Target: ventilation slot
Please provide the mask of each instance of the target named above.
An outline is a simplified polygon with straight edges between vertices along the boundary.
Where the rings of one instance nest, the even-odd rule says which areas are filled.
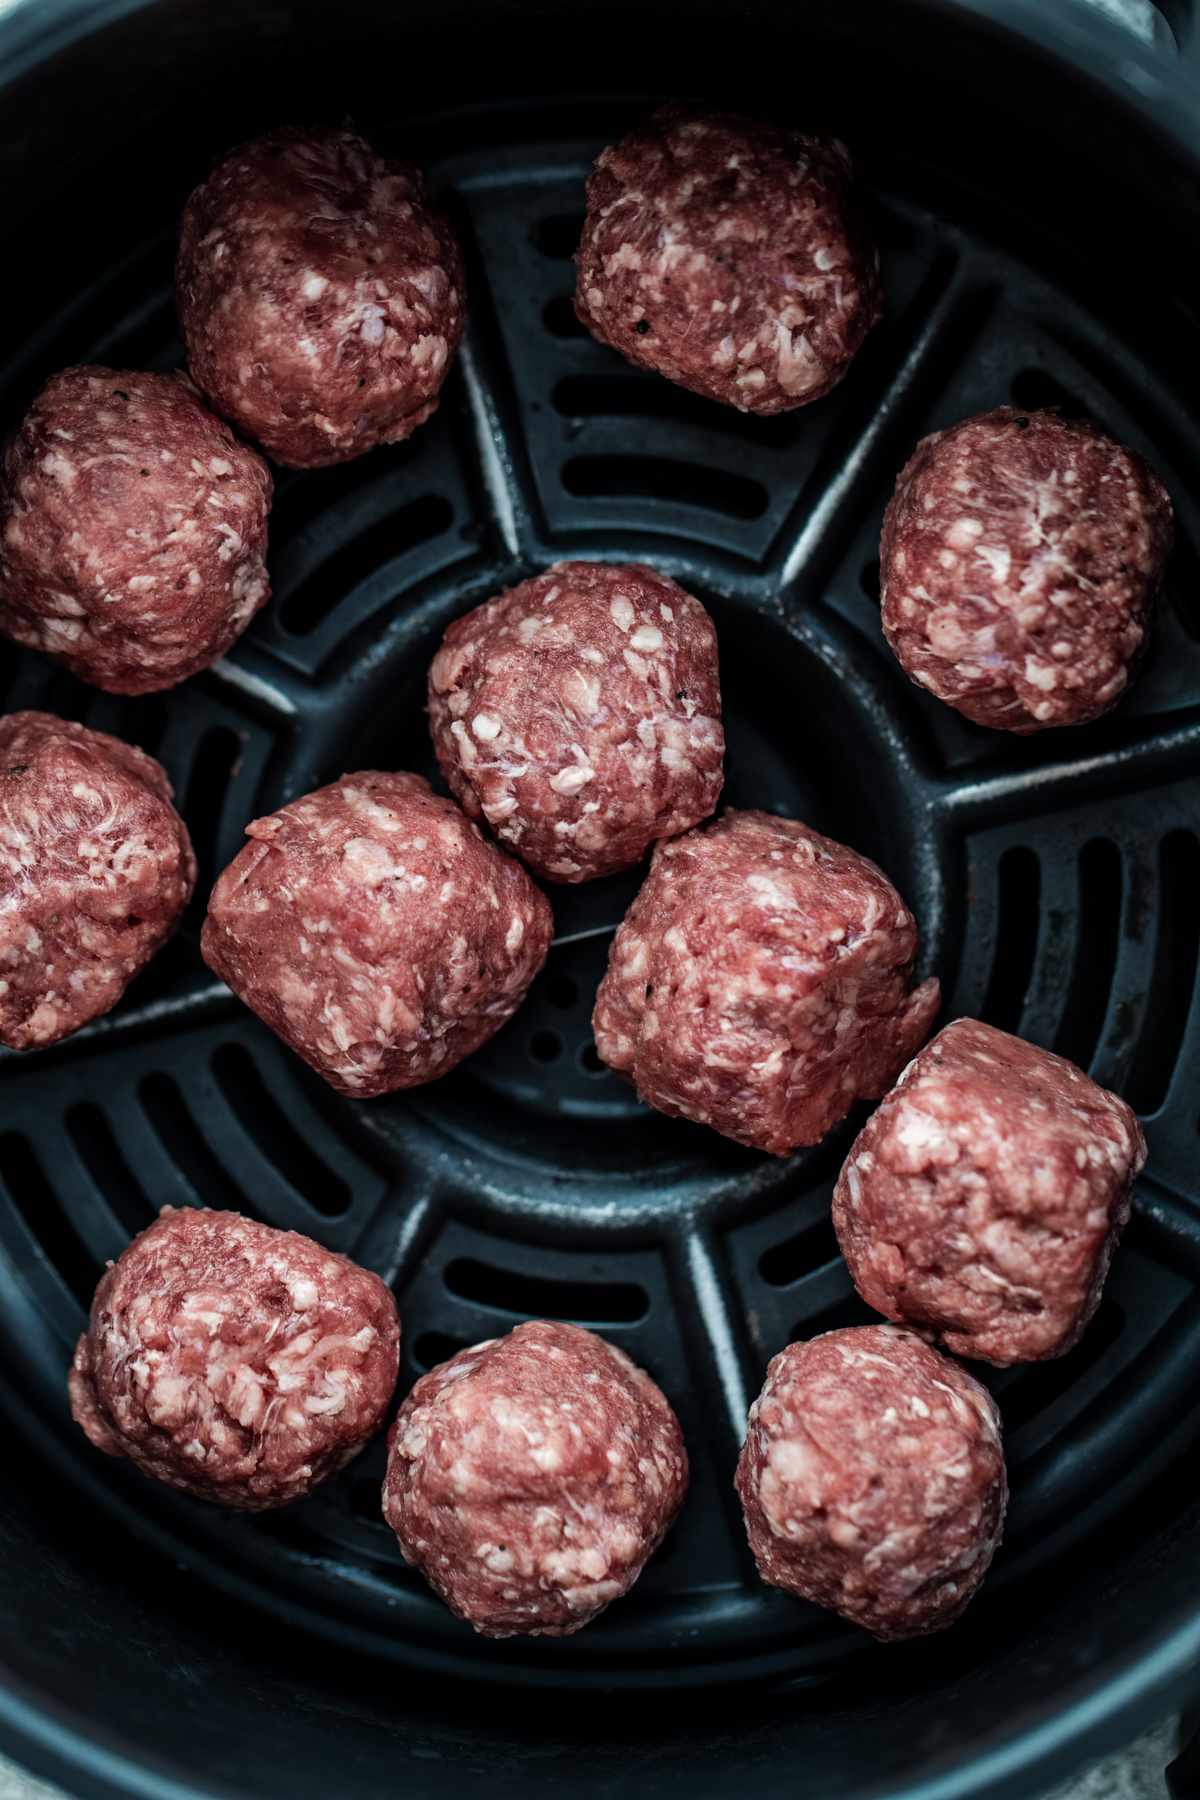
[[[1044,369],[1028,368],[1016,375],[1011,384],[1012,399],[1017,406],[1033,411],[1057,407],[1063,418],[1076,419],[1091,416],[1089,410]]]
[[[1165,585],[1177,615],[1183,627],[1191,638],[1200,642],[1200,559],[1191,541],[1181,530],[1178,519],[1175,523],[1174,547]]]
[[[1064,1357],[1030,1367],[1004,1388],[999,1398],[1004,1432],[1007,1436],[1048,1407],[1084,1376],[1116,1340],[1124,1326],[1124,1314],[1118,1303],[1105,1297],[1078,1346]],[[992,1371],[978,1369],[981,1378]]]
[[[28,1139],[11,1131],[0,1137],[0,1172],[9,1193],[37,1242],[83,1308],[88,1310],[101,1272],[99,1263],[90,1254],[66,1214],[45,1175]]]
[[[1165,1099],[1184,1036],[1192,1000],[1200,948],[1200,843],[1190,831],[1171,832],[1161,843],[1159,865],[1160,891],[1154,963],[1146,1013],[1124,1095],[1142,1116],[1156,1112]]]
[[[1066,1005],[1053,1049],[1086,1071],[1094,1057],[1102,1030],[1117,959],[1122,897],[1122,859],[1115,844],[1099,838],[1088,843],[1081,852],[1078,867],[1079,897],[1079,921],[1076,953]]]
[[[585,220],[583,212],[563,215],[551,215],[540,221],[533,229],[532,240],[541,255],[554,260],[567,260],[573,257],[579,246]]]
[[[5,705],[9,691],[16,676],[22,652],[18,646],[5,639],[0,639],[0,709]]]
[[[830,1331],[869,1325],[879,1325],[887,1322],[861,1299],[853,1290],[847,1297],[810,1318],[801,1319],[792,1328],[787,1342],[806,1341]]]
[[[256,1218],[257,1212],[211,1151],[190,1114],[174,1081],[164,1074],[152,1074],[144,1079],[138,1088],[139,1100],[164,1149],[192,1188],[201,1204],[216,1210],[234,1210]]]
[[[427,1331],[418,1338],[410,1353],[415,1364],[425,1371],[450,1360],[462,1349],[467,1347],[467,1340],[459,1339],[437,1331]]]
[[[447,531],[453,519],[453,507],[441,496],[425,496],[373,525],[318,566],[282,604],[279,617],[284,628],[295,636],[306,635],[318,627],[333,609],[352,589],[394,558]]]
[[[1040,892],[1040,865],[1036,854],[1025,846],[1008,849],[1000,859],[998,874],[999,898],[996,950],[987,993],[981,1013],[983,1020],[1002,1030],[1014,1032],[1018,1030],[1033,969],[1038,935]]]
[[[270,547],[275,553],[296,533],[353,494],[412,463],[420,450],[420,438],[374,449],[368,459],[357,459],[322,470],[300,472],[278,471],[270,521]]]
[[[71,1108],[66,1119],[68,1133],[81,1160],[113,1212],[130,1237],[145,1229],[156,1216],[155,1208],[134,1176],[120,1150],[103,1112],[93,1103],[79,1103]]]
[[[561,473],[566,491],[580,498],[649,498],[707,509],[746,522],[760,517],[769,503],[766,489],[759,482],[727,471],[664,459],[632,456],[579,457],[568,462]]]
[[[348,1491],[348,1504],[353,1514],[364,1523],[390,1533],[391,1527],[383,1516],[381,1482],[376,1478],[359,1479],[351,1484]]]
[[[588,338],[591,334],[575,312],[572,296],[562,296],[549,302],[543,310],[542,319],[546,330],[559,339],[575,338]]]
[[[135,744],[148,754],[154,755],[166,729],[168,714],[167,705],[160,695],[150,694],[127,700],[123,709],[121,735],[128,742]]]
[[[288,1120],[279,1105],[267,1089],[249,1052],[238,1044],[223,1045],[213,1057],[212,1066],[219,1086],[245,1131],[284,1178],[315,1210],[327,1217],[337,1217],[349,1209],[353,1196],[348,1184],[320,1159]]]
[[[718,404],[668,382],[627,376],[574,376],[560,381],[553,390],[552,401],[557,411],[571,418],[596,416],[663,419],[690,427],[701,427],[735,435],[743,440],[781,449],[794,443],[799,433],[799,421],[792,415],[760,417]]]
[[[184,928],[198,930],[203,923],[211,890],[216,874],[215,861],[220,818],[226,792],[242,747],[240,739],[231,729],[219,727],[207,731],[199,742],[188,783],[184,814],[198,863],[198,874],[196,887],[183,919]]]
[[[630,1283],[603,1283],[560,1281],[522,1274],[467,1259],[457,1259],[446,1267],[443,1280],[450,1292],[470,1302],[498,1310],[529,1316],[563,1319],[587,1324],[632,1322],[643,1318],[649,1308],[648,1296],[640,1286]]]
[[[764,1281],[774,1286],[787,1286],[839,1257],[841,1253],[831,1217],[824,1217],[795,1236],[765,1252],[759,1261],[759,1271]]]
[[[109,368],[123,370],[168,369],[184,363],[185,355],[179,336],[173,294],[169,287],[152,305],[141,307],[119,323],[89,355],[87,360]]]

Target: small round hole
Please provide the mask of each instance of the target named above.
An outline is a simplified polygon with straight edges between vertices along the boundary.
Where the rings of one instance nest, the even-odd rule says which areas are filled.
[[[584,1073],[594,1078],[601,1078],[610,1072],[599,1056],[594,1042],[588,1042],[578,1053],[577,1062]]]
[[[561,1056],[563,1049],[563,1041],[557,1032],[544,1030],[536,1033],[529,1041],[527,1048],[530,1055],[537,1063],[548,1064],[554,1062]]]
[[[571,1007],[578,998],[578,988],[576,982],[567,976],[559,975],[550,979],[545,985],[545,996],[549,1003],[559,1008],[565,1009]]]

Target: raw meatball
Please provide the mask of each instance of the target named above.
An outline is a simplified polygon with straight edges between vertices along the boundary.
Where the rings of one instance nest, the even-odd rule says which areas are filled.
[[[724,746],[715,631],[703,606],[671,580],[641,565],[561,562],[451,624],[429,673],[429,712],[435,747],[445,779],[471,818],[481,819],[543,879],[576,883],[627,868],[639,862],[656,839],[678,834],[711,814],[721,790]]]
[[[421,1378],[406,1399],[390,1434],[382,1508],[407,1562],[415,1565],[454,1613],[485,1636],[565,1636],[578,1630],[630,1589],[680,1511],[688,1485],[688,1463],[679,1423],[660,1389],[622,1351],[577,1325],[542,1321],[521,1324],[508,1335],[462,1351]]]
[[[200,943],[206,963],[288,1044],[341,1093],[365,1098],[420,1084],[449,1072],[511,1018],[544,961],[554,931],[550,904],[525,873],[416,774],[367,771],[347,776],[246,827],[250,839],[214,886]]]
[[[195,885],[197,866],[186,826],[171,804],[173,790],[161,765],[141,750],[108,735],[42,712],[22,711],[0,719],[0,1043],[21,1050],[50,1045],[113,1008],[137,974],[176,931]]]
[[[771,1361],[763,1390],[753,1406],[736,1476],[750,1542],[762,1580],[818,1604],[886,1642],[928,1634],[954,1623],[979,1588],[998,1544],[1008,1497],[997,1407],[988,1391],[956,1364],[908,1332],[882,1325],[839,1330],[790,1346]]]
[[[448,219],[430,206],[424,177],[409,163],[380,156],[353,129],[283,127],[227,152],[182,211],[175,283],[177,313],[191,372],[215,409],[287,468],[313,468],[346,461],[382,444],[407,439],[437,408],[439,391],[463,330],[465,294],[462,254]]]
[[[587,213],[577,258],[576,313],[594,336],[639,366],[659,372],[686,388],[743,411],[772,415],[817,400],[837,385],[883,308],[875,253],[856,192],[850,155],[842,143],[714,109],[692,109],[674,101],[601,154],[587,183]]]
[[[898,1322],[932,1329],[955,1354],[1000,1366],[1059,1357],[1075,1346],[1096,1309],[1113,1250],[1129,1218],[1131,1186],[1147,1159],[1144,1135],[1131,1108],[1064,1059],[975,1020],[961,1019],[947,1026],[917,1057],[859,1135],[842,1170],[834,1195],[833,1218],[843,1254],[859,1292],[872,1308]]]
[[[301,1497],[345,1467],[381,1426],[398,1373],[400,1326],[391,1292],[379,1277],[293,1231],[279,1231],[235,1213],[164,1207],[154,1224],[134,1238],[99,1282],[87,1332],[79,1340],[69,1381],[72,1414],[97,1449],[130,1459],[142,1473],[199,1498],[244,1511],[267,1511]]]
[[[1174,521],[1170,500],[1152,467],[1094,423],[1005,407],[974,415],[921,441],[899,478],[885,516],[881,546],[882,624],[888,641],[909,677],[976,723],[1025,734],[1053,726],[1083,724],[1110,710],[1132,682],[1147,646],[1153,607],[1171,553]]]
[[[759,812],[727,810],[719,821],[657,846],[648,876],[616,935],[592,1020],[601,1060],[636,1086],[639,1098],[666,1114],[703,1122],[741,1143],[780,1155],[819,1141],[859,1098],[879,1097],[922,1042],[940,1005],[937,979],[908,992],[918,941],[915,923],[892,885],[871,861],[799,823]]]
[[[184,372],[143,373],[76,366],[52,377],[39,391],[19,430],[5,445],[0,479],[0,630],[107,692],[135,695],[172,687],[222,657],[271,593],[264,561],[273,484],[265,461],[210,412]]]

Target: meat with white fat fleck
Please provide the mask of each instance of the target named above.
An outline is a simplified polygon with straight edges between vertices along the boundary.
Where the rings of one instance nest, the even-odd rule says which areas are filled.
[[[882,1325],[838,1330],[790,1346],[771,1361],[763,1390],[753,1406],[736,1476],[751,1547],[763,1580],[825,1608],[886,1642],[940,1631],[956,1620],[979,1588],[999,1542],[1008,1495],[997,1405],[985,1387],[913,1333]]]
[[[832,1214],[843,1254],[860,1295],[885,1317],[936,1333],[951,1352],[1000,1366],[1062,1356],[1076,1345],[1096,1310],[1112,1254],[1129,1217],[1131,1188],[1146,1159],[1145,1137],[1132,1109],[1065,1059],[974,1019],[960,1019],[947,1026],[922,1050],[864,1127],[840,1172]]]
[[[340,1471],[380,1429],[398,1372],[400,1326],[391,1292],[379,1277],[296,1232],[275,1229],[235,1213],[166,1206],[107,1269],[93,1299],[88,1330],[79,1340],[69,1380],[72,1415],[98,1450],[130,1459],[143,1474],[198,1498],[243,1511],[260,1512],[296,1500]]]
[[[866,335],[884,311],[875,254],[847,148],[838,140],[780,127],[739,114],[672,102],[602,152],[587,183],[587,212],[577,259],[576,313],[593,335],[635,364],[721,403],[761,415],[780,413],[819,399],[841,381]]]
[[[48,379],[4,449],[0,477],[0,631],[109,693],[139,694],[170,688],[222,657],[270,595],[265,559],[273,483],[266,462],[211,412],[183,371],[152,373],[77,366]]]
[[[215,410],[287,468],[313,468],[349,460],[383,443],[402,441],[431,416],[464,327],[465,289],[462,253],[448,219],[430,204],[425,179],[411,163],[378,154],[350,125],[277,128],[225,153],[183,208],[175,276],[176,307],[191,374]]]
[[[718,821],[658,845],[648,875],[616,935],[592,1016],[597,1050],[604,1063],[636,1086],[639,1097],[667,1115],[701,1122],[742,1143],[779,1155],[818,1141],[861,1099],[882,1096],[927,1034],[941,1000],[936,977],[909,992],[918,939],[915,922],[892,884],[871,861],[799,823],[762,812],[727,810]]]
[[[1093,422],[1003,407],[967,418],[921,441],[899,477],[885,516],[881,544],[882,623],[886,638],[909,677],[974,722],[1024,735],[1050,727],[1087,723],[1115,707],[1134,679],[1148,647],[1154,603],[1166,571],[1173,543],[1173,513],[1166,491],[1150,464]]]
[[[544,879],[575,884],[637,864],[657,839],[680,833],[712,813],[722,787],[724,750],[716,634],[705,608],[674,581],[647,566],[563,561],[455,621],[446,632],[428,676],[430,725],[442,773],[470,817],[485,820],[497,838]]]
[[[576,1324],[539,1320],[463,1351],[420,1378],[404,1402],[391,1432],[382,1507],[406,1560],[416,1566],[455,1614],[485,1636],[566,1636],[581,1628],[631,1588],[679,1513],[688,1487],[688,1461],[678,1420],[657,1385],[618,1348]]]
[[[434,794],[425,779],[414,774],[362,771],[308,794],[246,827],[250,841],[216,881],[200,946],[209,966],[292,1048],[340,1092],[363,1098],[413,1086],[446,1074],[495,1033],[516,1010],[543,963],[554,931],[550,904],[522,868],[481,834],[454,802]]]
[[[17,1050],[44,1048],[112,1009],[133,979],[176,931],[196,883],[197,865],[186,826],[171,803],[173,791],[163,767],[140,749],[108,735],[43,712],[21,711],[0,719],[0,1042]]]

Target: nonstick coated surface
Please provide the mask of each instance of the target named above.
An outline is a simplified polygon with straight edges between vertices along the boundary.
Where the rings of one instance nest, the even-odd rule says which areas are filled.
[[[275,596],[227,660],[172,693],[129,701],[99,693],[35,656],[3,646],[3,707],[42,707],[137,742],[166,763],[201,859],[201,881],[184,929],[110,1016],[43,1054],[0,1053],[0,1365],[57,1466],[144,1540],[266,1612],[369,1655],[494,1681],[606,1690],[756,1677],[818,1685],[855,1658],[889,1656],[829,1615],[765,1587],[755,1575],[730,1481],[747,1409],[771,1356],[794,1338],[875,1317],[855,1296],[828,1221],[831,1185],[861,1114],[813,1151],[773,1160],[648,1110],[596,1061],[588,1020],[609,942],[641,872],[552,891],[559,939],[525,1006],[497,1038],[449,1078],[407,1094],[359,1104],[333,1095],[208,973],[197,952],[204,897],[252,818],[347,770],[376,765],[436,773],[423,710],[425,671],[444,626],[458,614],[560,556],[652,561],[702,598],[719,629],[728,740],[726,802],[798,817],[878,860],[914,909],[922,935],[919,975],[941,974],[948,1018],[970,1013],[1074,1059],[1143,1114],[1152,1155],[1100,1310],[1079,1348],[1057,1363],[981,1374],[1002,1406],[1013,1495],[1003,1550],[959,1634],[986,1634],[998,1598],[1074,1551],[1200,1438],[1200,1015],[1191,1007],[1200,943],[1200,621],[1195,500],[1182,473],[1200,434],[1159,380],[1089,309],[1079,271],[1039,272],[882,154],[863,158],[889,311],[839,390],[814,406],[768,420],[742,416],[633,369],[585,336],[570,310],[584,177],[596,152],[645,111],[617,102],[580,108],[578,140],[520,142],[478,110],[455,127],[463,151],[426,164],[469,249],[471,322],[437,416],[409,442],[325,472],[279,472],[269,557]],[[65,1373],[99,1271],[164,1203],[232,1208],[346,1251],[393,1283],[404,1326],[401,1394],[432,1364],[529,1316],[567,1316],[602,1332],[653,1374],[679,1413],[692,1459],[692,1490],[679,1523],[630,1596],[567,1641],[484,1642],[453,1617],[404,1563],[378,1511],[383,1441],[308,1500],[252,1519],[195,1503],[94,1452],[68,1418]],[[907,683],[878,624],[878,531],[893,477],[918,437],[973,411],[1009,403],[1093,416],[1152,461],[1172,492],[1182,541],[1144,674],[1119,711],[1095,726],[1016,740],[972,726]],[[15,353],[0,400],[7,427],[45,374],[72,362],[166,369],[182,361],[171,305],[172,218]],[[379,145],[423,157],[422,132],[412,129]]]

